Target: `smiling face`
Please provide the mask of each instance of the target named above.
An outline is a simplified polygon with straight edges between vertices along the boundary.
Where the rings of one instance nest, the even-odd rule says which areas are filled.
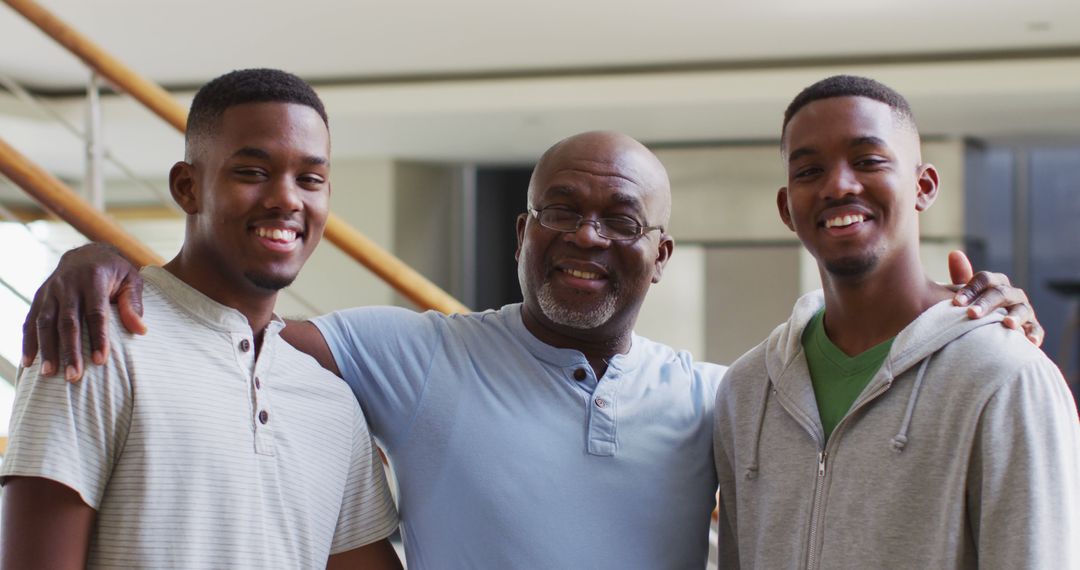
[[[527,318],[557,332],[588,331],[602,336],[623,334],[631,329],[651,283],[658,282],[673,247],[672,239],[657,229],[633,240],[617,241],[601,237],[594,225],[584,224],[575,232],[561,232],[544,227],[532,215],[522,214],[517,223],[518,246],[516,257]],[[529,195],[530,206],[537,210],[551,208],[576,213],[588,220],[603,218],[624,218],[644,225],[666,225],[670,209],[670,192],[663,168],[653,154],[633,139],[612,133],[586,133],[563,141],[546,153],[537,166],[530,184]]]
[[[185,257],[199,265],[198,273],[216,277],[217,286],[266,296],[291,283],[320,240],[329,210],[329,133],[320,115],[309,106],[289,103],[247,103],[227,108],[212,135],[202,140],[190,163],[178,163],[169,176],[174,196],[189,215],[184,247]]]
[[[929,207],[936,196],[939,176],[933,166],[921,163],[918,136],[913,124],[897,116],[886,103],[863,97],[832,97],[811,102],[797,112],[786,127],[783,145],[789,184],[778,192],[777,201],[782,220],[795,233],[824,270],[823,277],[860,278],[900,257],[917,260],[919,242],[917,213]]]

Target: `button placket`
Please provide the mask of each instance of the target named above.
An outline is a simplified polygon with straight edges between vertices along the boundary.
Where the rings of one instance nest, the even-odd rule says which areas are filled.
[[[614,456],[617,448],[616,395],[617,383],[612,379],[607,378],[598,384],[591,398],[588,402],[588,413],[589,417],[588,428],[588,454],[601,456]]]
[[[252,396],[252,418],[255,437],[255,447],[256,453],[264,455],[274,455],[274,427],[276,423],[276,418],[270,400],[270,392],[267,382],[273,380],[265,372],[271,369],[274,353],[271,343],[265,343],[262,350],[258,361],[256,362],[250,378],[250,392]]]

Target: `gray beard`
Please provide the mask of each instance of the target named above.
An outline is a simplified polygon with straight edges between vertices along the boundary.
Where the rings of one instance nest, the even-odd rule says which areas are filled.
[[[550,282],[545,281],[537,293],[537,298],[541,311],[548,319],[557,324],[571,328],[582,330],[596,329],[606,323],[615,315],[617,295],[613,293],[605,296],[600,303],[589,310],[583,311],[574,310],[562,305],[555,299]]]

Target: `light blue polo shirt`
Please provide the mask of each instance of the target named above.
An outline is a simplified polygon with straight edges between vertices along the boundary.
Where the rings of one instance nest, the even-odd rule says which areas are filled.
[[[690,355],[634,335],[630,352],[613,358],[605,375],[598,381],[582,352],[545,345],[526,330],[517,304],[494,311],[454,317],[387,307],[358,308],[314,319],[393,465],[399,485],[399,508],[409,570],[477,569],[644,570],[705,568],[708,545],[708,528],[717,485],[711,443],[714,394],[726,367],[693,362]]]

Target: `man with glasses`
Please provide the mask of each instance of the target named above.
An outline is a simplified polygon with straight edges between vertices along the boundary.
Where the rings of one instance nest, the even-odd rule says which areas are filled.
[[[713,397],[725,367],[693,361],[690,355],[633,334],[633,326],[650,285],[659,281],[675,244],[665,230],[672,206],[667,174],[655,155],[630,136],[593,131],[562,140],[542,155],[529,182],[528,211],[517,218],[518,270],[524,302],[481,313],[450,316],[385,307],[352,309],[287,326],[284,337],[348,381],[395,469],[409,569],[503,568],[552,569],[680,569],[705,567],[710,516],[717,486],[711,444]],[[76,259],[100,258],[101,250],[83,249],[70,256],[46,286],[37,306],[63,296],[90,277],[119,289],[138,287],[127,264],[114,255],[91,272]],[[104,303],[105,291],[85,295]]]

